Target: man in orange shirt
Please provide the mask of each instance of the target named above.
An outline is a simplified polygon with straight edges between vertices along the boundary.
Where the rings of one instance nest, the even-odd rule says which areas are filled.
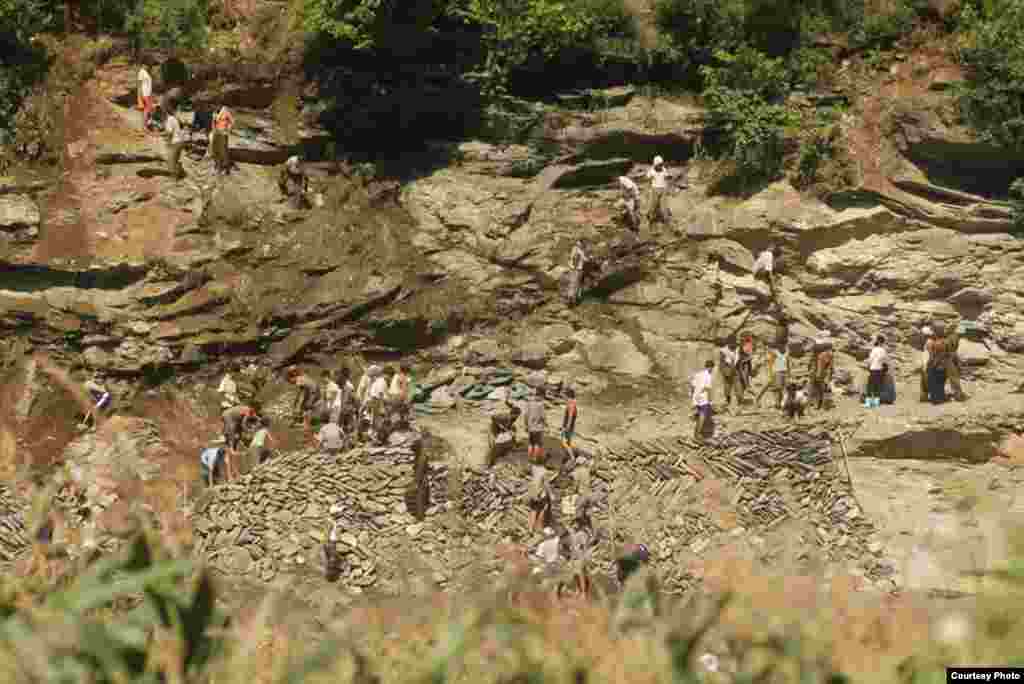
[[[213,156],[217,172],[221,174],[227,174],[230,168],[229,149],[229,137],[234,125],[234,118],[227,106],[222,106],[214,118],[212,136]]]

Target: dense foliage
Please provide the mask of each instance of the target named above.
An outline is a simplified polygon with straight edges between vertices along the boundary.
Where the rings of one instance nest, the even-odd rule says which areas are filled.
[[[960,101],[965,118],[994,142],[1024,150],[1024,0],[986,0],[966,3],[960,15],[960,21],[963,29],[961,57],[967,70],[968,80]]]
[[[42,46],[34,44],[32,38],[50,26],[53,20],[52,4],[43,0],[0,0],[0,144],[7,144],[13,132],[10,127],[23,100],[34,85],[45,76],[47,65],[47,56]]]

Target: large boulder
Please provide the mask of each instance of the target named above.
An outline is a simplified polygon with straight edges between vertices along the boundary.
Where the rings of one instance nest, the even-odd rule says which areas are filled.
[[[20,242],[35,240],[38,236],[41,218],[39,209],[35,202],[27,195],[10,194],[12,195],[0,196],[0,234],[9,239]]]

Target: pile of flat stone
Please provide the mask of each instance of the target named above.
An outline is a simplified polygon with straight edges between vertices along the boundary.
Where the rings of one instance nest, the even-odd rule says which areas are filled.
[[[15,560],[29,547],[29,534],[25,527],[25,506],[8,485],[0,484],[0,561],[7,562]]]

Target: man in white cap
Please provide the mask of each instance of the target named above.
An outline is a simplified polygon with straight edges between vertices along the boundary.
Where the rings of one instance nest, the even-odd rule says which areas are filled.
[[[670,220],[667,210],[662,204],[664,197],[668,190],[668,171],[661,156],[656,156],[653,161],[652,167],[648,170],[646,175],[651,181],[651,198],[649,214],[649,219],[652,224],[656,221],[666,221]]]
[[[626,223],[629,228],[635,232],[639,232],[640,222],[640,211],[639,207],[640,197],[640,189],[634,181],[625,176],[619,176],[618,182],[623,194],[622,198],[620,201],[625,210]]]

